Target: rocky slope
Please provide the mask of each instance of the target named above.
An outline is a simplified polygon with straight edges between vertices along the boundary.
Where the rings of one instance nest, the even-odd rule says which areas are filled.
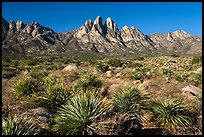
[[[151,54],[152,53],[166,54],[170,54],[174,52],[185,54],[201,54],[202,44],[202,38],[197,36],[190,35],[184,31],[179,30],[165,34],[153,34],[149,36],[145,35],[138,29],[134,27],[129,28],[125,25],[120,31],[117,25],[111,18],[107,18],[104,24],[102,23],[102,19],[99,15],[94,21],[88,20],[80,27],[76,30],[68,32],[62,33],[57,33],[50,29],[41,25],[37,22],[33,22],[26,24],[19,20],[15,23],[14,21],[7,22],[3,17],[2,20],[2,53],[5,54],[46,54],[57,54],[70,52],[75,51],[89,51],[110,53],[123,52],[139,52]]]

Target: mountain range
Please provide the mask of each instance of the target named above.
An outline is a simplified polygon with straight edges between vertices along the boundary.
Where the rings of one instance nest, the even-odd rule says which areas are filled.
[[[106,19],[104,25],[102,22],[102,18],[98,15],[94,21],[90,20],[86,20],[82,26],[75,30],[67,32],[56,32],[51,29],[47,27],[43,26],[37,22],[33,22],[25,24],[20,19],[16,23],[12,20],[8,23],[2,16],[2,54],[21,54],[32,55],[57,54],[66,53],[76,51],[91,51],[101,53],[120,53],[124,52],[133,53],[158,54],[173,54],[171,53],[186,54],[193,55],[202,54],[202,37],[198,36],[192,35],[182,30],[171,32],[165,34],[161,34],[155,33],[151,35],[146,35],[137,28],[125,26],[119,31],[118,26],[110,17]]]

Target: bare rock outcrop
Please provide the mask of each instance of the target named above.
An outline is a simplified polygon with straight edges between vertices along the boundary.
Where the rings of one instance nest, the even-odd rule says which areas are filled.
[[[141,52],[146,54],[150,54],[154,53],[159,54],[170,54],[174,53],[191,54],[202,54],[202,38],[194,35],[189,34],[182,30],[178,30],[174,32],[170,32],[165,34],[159,34],[155,33],[149,36],[145,35],[138,28],[125,26],[119,31],[118,26],[110,17],[106,19],[104,25],[101,17],[97,16],[93,23],[90,19],[85,21],[85,22],[82,26],[75,30],[67,32],[62,32],[56,33],[51,29],[47,27],[42,26],[37,22],[33,22],[25,24],[19,19],[16,24],[12,19],[9,23],[2,17],[2,54],[41,54],[39,55],[47,54],[55,54],[68,53],[74,51],[87,51],[109,53],[115,53],[119,54],[124,52],[129,53]]]

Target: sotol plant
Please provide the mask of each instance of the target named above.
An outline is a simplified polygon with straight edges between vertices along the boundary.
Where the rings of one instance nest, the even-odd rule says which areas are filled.
[[[39,130],[36,127],[36,123],[31,119],[28,120],[28,119],[21,117],[17,117],[15,114],[14,117],[9,116],[8,118],[4,119],[2,119],[2,135],[34,135],[38,134]]]
[[[174,99],[169,99],[158,102],[153,102],[151,106],[152,106],[153,118],[154,121],[161,127],[162,127],[170,129],[175,128],[180,126],[181,127],[186,128],[184,127],[188,127],[191,125],[189,117],[185,114],[187,114],[187,110],[185,106],[182,103],[182,101],[176,98]]]
[[[66,104],[61,107],[54,119],[55,124],[52,129],[55,132],[57,132],[61,134],[70,135],[90,135],[94,133],[94,127],[96,120],[100,118],[110,107],[110,103],[108,107],[105,97],[104,99],[100,99],[96,97],[95,98],[88,93],[90,92],[82,94],[76,95],[68,101],[67,102]]]

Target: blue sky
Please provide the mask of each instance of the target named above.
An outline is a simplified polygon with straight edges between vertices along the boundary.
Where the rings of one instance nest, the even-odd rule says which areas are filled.
[[[125,24],[129,27],[134,26],[142,31],[144,34],[149,35],[156,32],[159,33],[163,33],[172,32],[178,30],[183,30],[191,34],[194,34],[200,36],[202,35],[202,2],[2,2],[2,16],[8,21],[13,20],[17,23],[17,20],[21,20],[25,23],[36,21],[42,25],[50,28],[57,32],[64,32],[78,28],[85,23],[86,20],[91,19],[93,22],[98,15],[102,17],[104,24],[106,18],[110,17],[114,22],[118,24],[120,30]]]

